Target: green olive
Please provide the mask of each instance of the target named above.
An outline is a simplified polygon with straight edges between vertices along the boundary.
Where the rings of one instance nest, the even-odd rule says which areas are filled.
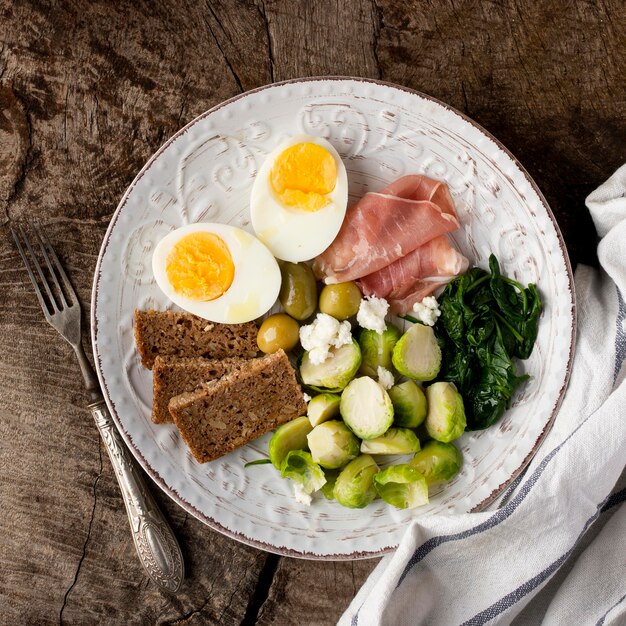
[[[259,329],[257,337],[257,343],[260,350],[266,354],[270,354],[276,352],[281,348],[286,351],[293,349],[299,341],[299,325],[297,321],[283,313],[279,313],[268,316],[262,323]]]
[[[339,320],[345,320],[357,314],[361,300],[361,294],[359,289],[354,282],[341,283],[324,286],[321,292],[319,302],[319,307],[321,312],[328,314]]]
[[[282,282],[279,294],[279,299],[286,313],[297,320],[305,320],[313,314],[317,305],[317,287],[315,278],[310,267],[304,263],[280,262]]]

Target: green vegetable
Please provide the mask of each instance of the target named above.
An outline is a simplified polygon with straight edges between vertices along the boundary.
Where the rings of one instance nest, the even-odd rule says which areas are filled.
[[[523,291],[527,297],[528,306],[525,320],[521,321],[518,327],[518,331],[522,336],[522,341],[517,344],[513,355],[521,359],[527,359],[531,354],[537,337],[538,331],[539,318],[542,310],[542,304],[535,284],[531,284]]]
[[[415,324],[408,329],[393,347],[392,361],[394,366],[399,373],[410,378],[422,381],[429,381],[435,378],[440,371],[442,356],[441,350],[436,340],[434,331],[431,327],[420,324]]]
[[[293,450],[302,450],[307,448],[307,436],[312,428],[307,416],[302,416],[288,422],[278,427],[274,433],[269,443],[269,456],[270,460],[275,467],[280,470],[283,462],[288,453]]]
[[[413,458],[409,463],[424,475],[429,486],[448,481],[454,477],[460,469],[462,464],[462,457],[460,452],[454,444],[435,441],[429,441],[423,447]]]
[[[438,382],[429,386],[426,390],[428,406],[428,411],[425,423],[426,430],[431,438],[443,442],[449,442],[457,438],[464,432],[466,425],[466,419],[464,409],[463,400],[453,384],[448,382]]]
[[[540,299],[535,285],[531,284],[526,288],[516,281],[501,275],[499,265],[495,256],[491,255],[489,261],[491,273],[489,284],[493,296],[500,308],[497,316],[504,326],[503,332],[508,331],[516,340],[510,343],[512,355],[522,359],[528,358],[532,351],[538,330],[538,320],[542,309]]]
[[[469,430],[485,428],[498,421],[508,406],[516,389],[528,376],[517,376],[512,357],[524,359],[530,357],[537,335],[539,318],[543,307],[535,285],[531,284],[525,288],[517,282],[502,275],[496,257],[492,254],[489,259],[490,273],[478,268],[473,268],[447,285],[439,299],[441,314],[435,328],[443,353],[443,366],[439,376],[440,380],[454,382],[464,398]]]
[[[311,362],[308,351],[304,353],[300,366],[300,375],[304,384],[313,388],[328,391],[341,391],[356,374],[361,363],[361,352],[358,344],[354,339],[352,343],[344,345],[338,348],[331,348],[329,357],[322,364],[315,364]]]
[[[257,465],[271,464],[272,463],[270,459],[268,458],[266,459],[260,459],[253,461],[244,464],[244,468]]]
[[[363,441],[360,448],[361,453],[374,454],[406,454],[415,453],[420,450],[420,443],[415,433],[411,430],[407,428],[389,428],[384,434],[376,438]]]
[[[379,467],[371,456],[367,455],[361,455],[346,465],[337,478],[335,484],[333,491],[334,498],[343,506],[350,508],[363,508],[369,504],[376,496],[376,492],[373,485],[374,476],[379,472]]]
[[[371,378],[365,376],[351,381],[341,395],[340,412],[344,421],[357,436],[362,439],[371,439],[382,435],[391,425],[393,421],[393,406],[388,394],[382,386]]]
[[[314,397],[308,402],[307,413],[310,423],[314,427],[339,415],[340,396],[329,393],[323,393]]]
[[[361,374],[377,378],[379,366],[391,371],[393,349],[402,334],[400,330],[392,324],[388,324],[382,335],[373,330],[363,329],[359,336],[359,344],[361,349],[362,359],[362,363],[359,371]]]
[[[342,467],[359,455],[359,441],[346,425],[340,421],[333,420],[322,423],[315,427],[307,436],[308,444],[313,460],[324,468],[335,469]]]
[[[326,479],[326,483],[321,487],[321,491],[325,498],[329,500],[333,500],[334,496],[333,492],[336,481],[339,474],[339,470],[324,470],[324,474]]]
[[[414,508],[428,503],[428,486],[425,478],[416,468],[408,464],[402,464],[388,467],[374,476],[374,486],[376,491],[384,501],[400,509]]]
[[[317,284],[311,268],[305,262],[295,263],[279,261],[282,282],[279,294],[279,299],[285,312],[295,319],[301,321],[306,319],[314,313],[317,305]]]
[[[421,425],[426,417],[427,411],[427,406],[425,394],[419,386],[412,380],[408,380],[389,389],[388,393],[392,401],[394,409],[394,424],[398,426],[410,428],[415,428]]]
[[[469,404],[471,408],[471,414],[476,422],[480,419],[481,427],[486,427],[498,421],[508,406],[515,390],[520,383],[528,378],[528,376],[517,376],[514,365],[504,346],[502,337],[498,329],[495,338],[491,347],[481,345],[476,352],[478,361],[480,367],[475,378],[475,383],[469,398]]]
[[[313,461],[310,453],[300,450],[292,450],[286,456],[281,466],[281,474],[283,478],[289,478],[300,485],[304,494],[309,495],[318,490],[325,484],[326,480],[324,473],[320,466]]]
[[[345,320],[357,314],[361,300],[361,293],[355,282],[346,282],[330,285],[325,285],[320,294],[319,301],[319,307],[321,312],[329,315],[341,321]]]

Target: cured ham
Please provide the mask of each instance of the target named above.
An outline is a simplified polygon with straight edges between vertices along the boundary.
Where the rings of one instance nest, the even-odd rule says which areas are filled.
[[[412,310],[413,305],[468,269],[469,261],[452,246],[447,234],[459,228],[460,224],[451,195],[446,184],[423,175],[408,175],[396,180],[379,193],[368,193],[348,210],[340,232],[329,248],[314,261],[313,268],[318,278],[323,279],[327,284],[355,280],[365,295],[375,295],[388,300],[392,313],[405,314]]]
[[[428,200],[438,205],[443,212],[458,218],[451,195],[447,186],[444,182],[435,180],[422,175],[408,175],[398,179],[386,187],[382,193],[388,194],[407,199],[418,200]]]
[[[419,281],[421,290],[426,290],[432,287],[427,295],[432,292],[439,286],[448,282],[455,276],[467,270],[469,263],[467,259],[452,246],[447,236],[443,235],[431,240],[389,265],[384,267],[376,272],[362,278],[358,282],[360,288],[364,295],[374,295],[391,301],[404,299],[408,294],[414,291]]]
[[[365,276],[358,281],[359,286],[364,295],[369,296],[374,295],[388,300],[402,297],[412,286],[418,280],[425,280],[429,281],[449,278],[467,270],[469,261],[450,244],[450,239],[445,235],[432,239],[412,252],[372,274]]]
[[[364,195],[356,204],[349,208],[340,231],[333,243],[314,261],[313,268],[316,276],[328,284],[354,280],[375,272],[405,256],[420,246],[434,238],[457,229],[459,222],[453,206],[444,209],[433,201],[399,197],[391,194],[370,192]],[[408,194],[409,186],[405,180],[400,191]],[[403,179],[395,182],[396,187]],[[410,186],[417,187],[413,181]]]

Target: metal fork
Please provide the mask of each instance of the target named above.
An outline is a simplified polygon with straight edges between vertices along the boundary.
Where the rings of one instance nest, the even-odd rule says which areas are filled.
[[[89,407],[105,444],[121,490],[129,520],[134,543],[141,562],[150,578],[161,588],[170,592],[178,592],[184,577],[184,564],[179,545],[171,529],[147,488],[136,462],[124,444],[105,403],[95,374],[85,354],[81,340],[81,307],[75,292],[47,236],[38,228],[33,228],[40,255],[44,260],[49,276],[49,280],[22,225],[10,229],[44,313],[45,318],[72,347],[78,360],[85,385],[91,396]]]

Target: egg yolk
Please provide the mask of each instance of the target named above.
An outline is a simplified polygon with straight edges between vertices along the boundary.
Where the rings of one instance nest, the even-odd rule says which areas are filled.
[[[192,300],[201,301],[208,301],[216,299],[225,293],[231,285],[234,277],[234,266],[231,254],[225,242],[218,236],[212,233],[204,232],[197,232],[183,236],[173,247],[166,258],[166,272],[169,282],[177,293]]]
[[[294,207],[309,211],[316,211],[326,206],[331,200],[324,195],[331,192],[335,187],[337,175],[337,168],[335,160],[331,154],[323,147],[313,143],[298,143],[286,149],[275,159],[270,171],[270,183],[274,191],[280,198],[283,204],[289,207]]]

